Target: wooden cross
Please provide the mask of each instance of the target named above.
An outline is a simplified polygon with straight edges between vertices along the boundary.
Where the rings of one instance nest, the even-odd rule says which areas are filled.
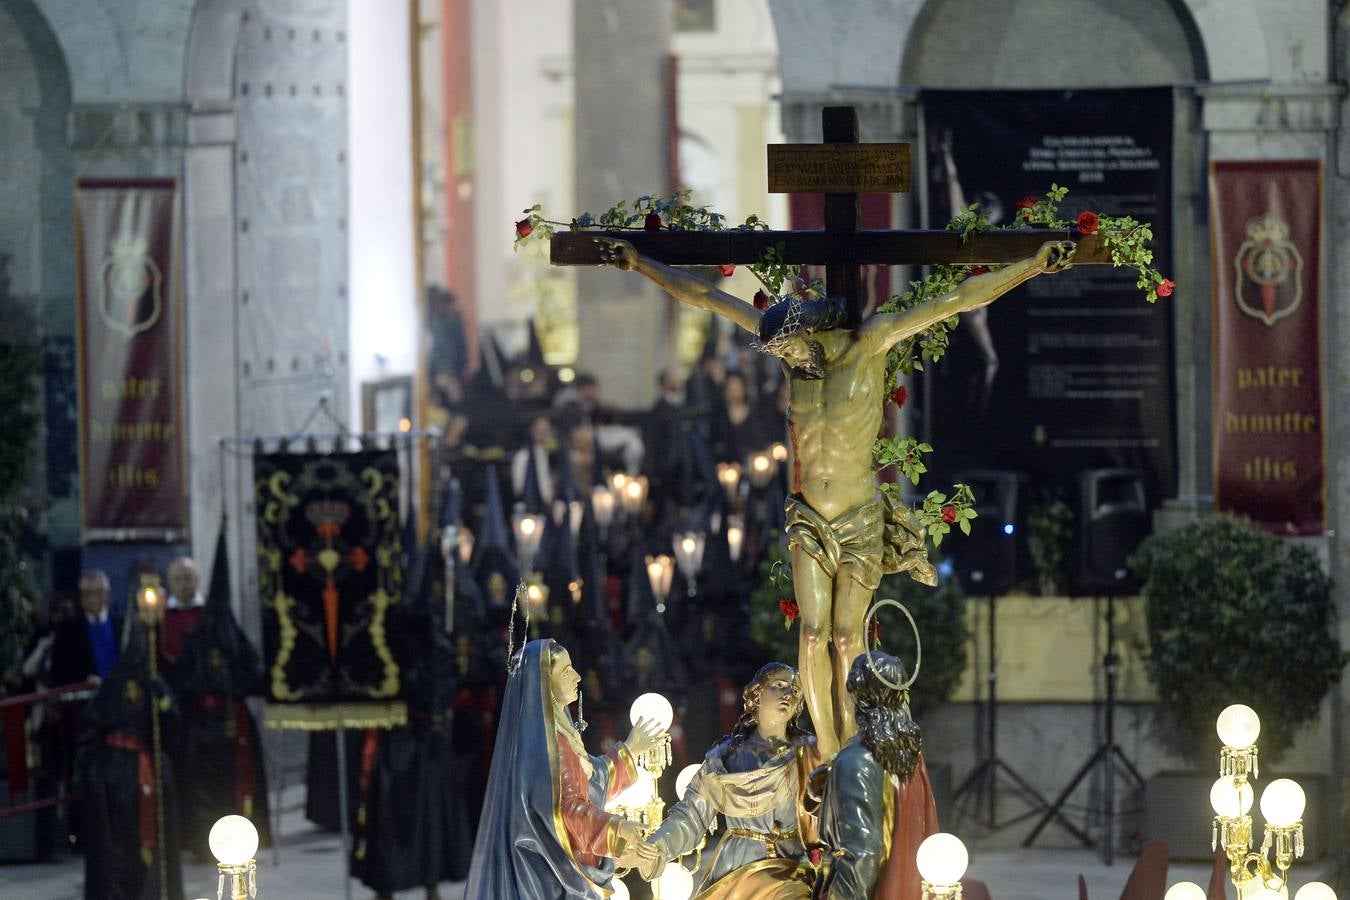
[[[1001,265],[1032,257],[1046,240],[1075,240],[1074,265],[1111,264],[1110,252],[1092,235],[1077,235],[1070,231],[1035,229],[978,233],[963,241],[959,233],[946,230],[859,230],[859,186],[897,193],[909,188],[908,144],[858,144],[858,117],[854,107],[825,107],[822,112],[824,143],[820,145],[769,145],[769,176],[771,192],[825,193],[823,230],[750,231],[638,231],[557,233],[551,240],[552,265],[605,265],[596,237],[609,237],[629,241],[639,253],[669,265],[692,266],[759,263],[767,250],[782,244],[781,262],[796,265],[825,265],[827,295],[844,297],[850,311],[850,328],[860,323],[863,301],[861,265]],[[853,191],[834,192],[828,189],[855,186]],[[840,145],[856,145],[847,151]]]

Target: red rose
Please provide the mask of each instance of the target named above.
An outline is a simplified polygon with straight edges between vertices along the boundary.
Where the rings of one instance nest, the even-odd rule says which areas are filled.
[[[1156,286],[1156,294],[1160,297],[1167,297],[1172,294],[1176,286],[1174,281],[1170,279],[1165,279]]]
[[[903,407],[908,397],[908,392],[905,386],[901,385],[894,389],[890,394],[891,401],[898,407]]]
[[[779,605],[780,611],[785,618],[787,622],[795,621],[799,614],[799,608],[797,602],[789,597],[780,598]]]
[[[766,309],[770,301],[769,295],[763,290],[757,290],[753,298],[753,305],[755,309],[760,310]]]
[[[808,855],[812,866],[819,867],[822,860],[822,851],[818,848],[813,848],[809,851]]]
[[[986,266],[978,266],[971,269],[969,273],[969,277],[974,277],[986,274],[991,270]]]
[[[662,224],[659,214],[655,212],[649,212],[644,219],[644,230],[650,232],[655,232],[661,230]]]
[[[1095,212],[1087,211],[1083,211],[1078,216],[1076,222],[1077,228],[1079,232],[1086,235],[1096,233],[1099,226],[1099,217]]]
[[[1015,203],[1015,210],[1019,211],[1024,210],[1031,210],[1035,208],[1037,202],[1033,196],[1026,196]]]
[[[948,504],[941,507],[941,519],[947,524],[951,524],[955,522],[957,517],[957,511],[954,505]]]
[[[721,273],[723,278],[729,278],[736,273],[736,266],[718,266],[717,271]]]
[[[515,223],[515,230],[518,238],[526,238],[532,233],[533,227],[528,217]]]

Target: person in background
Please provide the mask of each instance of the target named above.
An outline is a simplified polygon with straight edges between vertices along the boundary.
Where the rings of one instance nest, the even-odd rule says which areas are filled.
[[[82,574],[79,581],[80,612],[58,623],[52,644],[50,678],[53,685],[74,684],[90,680],[99,682],[110,673],[118,661],[122,629],[120,620],[110,614],[108,607],[110,584],[106,573],[100,570],[89,570]]]
[[[171,672],[194,630],[200,621],[205,610],[206,601],[199,589],[199,573],[194,560],[187,556],[180,556],[173,560],[168,567],[168,586],[169,592],[162,629],[162,641],[160,647],[161,662],[166,672]]]

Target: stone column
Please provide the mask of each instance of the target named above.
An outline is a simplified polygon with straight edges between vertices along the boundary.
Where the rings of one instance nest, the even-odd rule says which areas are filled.
[[[261,436],[310,432],[332,434],[337,428],[331,418],[314,414],[321,398],[334,416],[345,417],[348,404],[348,236],[347,5],[344,1],[290,10],[256,0],[247,0],[241,15],[234,78],[236,130],[234,181],[235,300],[237,308],[238,433]],[[256,596],[256,542],[251,502],[246,501],[238,525],[242,596]],[[257,634],[258,606],[246,605],[242,622],[249,633]],[[242,466],[240,496],[249,497],[252,467]]]
[[[191,553],[205,573],[212,562],[222,509],[236,526],[242,521],[238,487],[237,447],[229,444],[223,453],[219,440],[239,432],[237,313],[235,298],[234,185],[235,119],[232,103],[196,104],[189,113],[184,168],[184,215],[187,395],[189,399],[188,441]]]
[[[1324,379],[1326,426],[1324,445],[1327,450],[1327,521],[1333,590],[1339,612],[1338,633],[1341,649],[1350,649],[1350,457],[1343,451],[1350,441],[1350,316],[1343,299],[1350,294],[1350,259],[1340,249],[1350,244],[1350,136],[1341,123],[1350,120],[1350,99],[1342,93],[1333,100],[1334,124],[1325,172],[1326,233],[1324,237],[1327,293],[1324,298]],[[1339,812],[1329,823],[1328,846],[1340,847],[1343,873],[1350,864],[1350,685],[1343,670],[1342,678],[1332,689],[1331,721],[1332,733],[1330,768],[1333,782],[1332,809]],[[1342,86],[1350,76],[1350,8],[1343,8],[1334,24],[1333,41],[1334,78]]]
[[[616,202],[669,191],[667,56],[669,52],[672,15],[671,0],[574,0],[576,207],[599,214]],[[669,357],[674,319],[670,310],[674,301],[640,275],[601,269],[583,269],[578,272],[579,368],[597,376],[607,403],[632,409],[650,405],[656,393],[655,378]]]

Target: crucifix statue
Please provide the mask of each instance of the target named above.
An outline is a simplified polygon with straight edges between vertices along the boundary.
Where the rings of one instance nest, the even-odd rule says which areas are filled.
[[[925,531],[910,509],[876,488],[872,449],[883,423],[883,403],[893,385],[885,384],[887,353],[894,345],[950,317],[982,307],[1036,275],[1061,271],[1073,263],[1111,263],[1094,239],[1046,241],[1046,232],[998,232],[973,235],[966,241],[952,231],[858,231],[858,191],[893,191],[908,188],[907,145],[859,144],[856,111],[848,106],[823,110],[825,144],[770,147],[770,190],[826,193],[824,231],[630,232],[556,234],[552,241],[552,262],[562,265],[611,265],[645,275],[681,302],[716,313],[756,336],[760,348],[781,358],[789,380],[788,427],[794,462],[785,518],[793,583],[800,614],[799,668],[819,747],[826,760],[857,730],[845,683],[852,662],[864,649],[863,618],[883,573],[902,571],[927,584],[936,584],[936,573],[927,558]],[[758,262],[771,247],[783,263],[826,265],[825,298],[781,300],[762,310],[675,266]],[[1001,265],[997,270],[965,279],[955,290],[903,311],[862,317],[863,299],[859,265],[926,264]]]

